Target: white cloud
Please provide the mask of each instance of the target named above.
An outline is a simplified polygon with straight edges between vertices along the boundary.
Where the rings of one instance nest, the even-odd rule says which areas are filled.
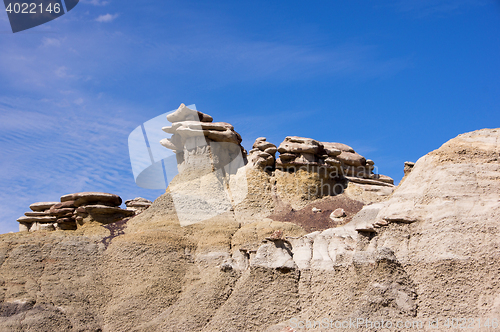
[[[49,38],[45,37],[43,38],[42,39],[42,47],[48,47],[53,46],[58,47],[61,45],[61,41],[59,39],[55,38]]]
[[[109,14],[101,15],[95,19],[97,20],[95,21],[103,23],[106,22],[110,22],[114,20],[118,17],[118,14],[114,14],[114,15],[107,13]]]
[[[64,66],[61,66],[56,69],[54,73],[55,73],[56,76],[60,78],[65,78],[70,76],[67,74],[68,68]]]

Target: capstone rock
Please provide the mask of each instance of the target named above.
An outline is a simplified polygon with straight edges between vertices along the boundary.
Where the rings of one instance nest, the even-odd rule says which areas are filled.
[[[80,192],[82,193],[77,193],[65,195],[61,197],[61,202],[74,201],[73,205],[76,207],[87,205],[97,204],[109,206],[114,207],[118,206],[122,204],[122,200],[119,196],[112,194],[108,193],[96,192]]]
[[[38,212],[42,212],[47,210],[54,205],[58,203],[59,202],[38,202],[30,205],[30,209],[33,211]]]

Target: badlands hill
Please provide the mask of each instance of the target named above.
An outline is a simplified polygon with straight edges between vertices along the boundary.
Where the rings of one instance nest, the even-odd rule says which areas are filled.
[[[407,173],[399,186],[394,187],[390,178],[373,173],[373,161],[365,159],[348,146],[291,136],[277,146],[260,137],[248,153],[239,146],[241,139],[229,124],[214,123],[208,115],[198,115],[203,126],[189,122],[182,112],[177,113],[172,126],[163,130],[173,134],[171,141],[161,143],[177,152],[180,172],[163,195],[135,217],[124,211],[122,218],[110,218],[105,205],[86,200],[65,204],[78,219],[64,219],[61,224],[76,223],[74,227],[58,227],[61,216],[50,219],[50,208],[45,216],[51,227],[23,218],[22,232],[0,236],[0,331],[320,331],[345,330],[349,321],[358,323],[356,330],[407,330],[458,331],[463,321],[454,320],[452,328],[443,326],[450,319],[464,318],[471,331],[497,331],[500,317],[500,129],[486,129],[460,135],[407,167]],[[208,144],[191,146],[194,131],[201,133]],[[239,156],[243,162],[238,168],[230,163]]]

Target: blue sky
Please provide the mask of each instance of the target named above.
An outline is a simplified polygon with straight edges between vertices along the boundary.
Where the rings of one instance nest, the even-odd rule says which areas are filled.
[[[215,121],[230,122],[243,137],[243,144],[248,150],[257,137],[264,136],[277,145],[288,135],[310,137],[318,140],[347,143],[366,157],[374,160],[380,172],[399,181],[403,174],[403,161],[414,161],[460,133],[485,128],[500,127],[500,2],[496,0],[314,1],[172,1],[82,0],[71,12],[52,22],[12,35],[5,11],[0,14],[0,170],[0,233],[18,230],[17,218],[35,201],[57,201],[62,194],[83,191],[103,191],[119,194],[124,200],[140,196],[155,200],[163,191],[141,189],[134,184],[127,145],[128,134],[140,124],[158,115],[177,108],[181,103],[197,105],[197,109],[213,116]]]

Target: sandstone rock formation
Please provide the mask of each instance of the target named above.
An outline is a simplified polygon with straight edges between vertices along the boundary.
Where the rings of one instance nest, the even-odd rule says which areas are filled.
[[[55,230],[54,224],[57,221],[58,217],[51,212],[52,207],[58,204],[58,202],[38,202],[30,205],[30,209],[34,212],[26,212],[25,215],[17,219],[19,223],[19,231],[35,231],[43,229]]]
[[[126,205],[128,210],[131,210],[135,212],[135,214],[139,214],[141,213],[151,206],[152,202],[151,201],[141,197],[139,197],[134,199],[125,201],[125,205]]]
[[[41,224],[53,224],[57,218],[52,216],[49,211],[52,206],[59,202],[38,202],[30,205],[30,209],[34,212],[26,212],[25,215],[17,219],[19,223],[19,227],[20,231],[28,231],[30,230],[35,231],[39,229]]]
[[[276,189],[277,174],[290,172],[277,169],[269,172],[252,164],[247,166],[249,189],[245,209],[231,209],[200,222],[182,226],[173,193],[168,192],[155,200],[149,208],[137,216],[107,225],[92,223],[73,232],[31,233],[5,234],[0,236],[0,331],[266,331],[301,331],[295,327],[297,322],[342,322],[359,319],[392,322],[392,328],[362,325],[354,330],[367,331],[450,331],[462,329],[442,327],[446,320],[465,317],[474,319],[471,331],[494,331],[491,321],[500,316],[500,267],[498,254],[500,227],[500,129],[489,129],[460,135],[417,161],[403,183],[384,201],[359,202],[353,199],[349,189],[354,182],[348,182],[347,189],[341,194],[309,200],[301,209],[291,207],[290,201]],[[243,224],[239,219],[239,213],[255,211],[260,203],[269,212],[266,197],[253,190],[263,183],[270,186],[270,197],[275,196],[274,215],[289,216],[291,221],[281,221],[254,215]],[[61,214],[73,204],[66,205],[42,204],[31,213],[44,213],[51,208]],[[331,226],[312,231],[307,229],[309,220]],[[330,326],[310,330],[329,331],[338,329]],[[410,328],[395,327],[397,322],[408,323]],[[79,207],[96,205],[94,201],[86,201]],[[438,319],[440,328],[428,325]],[[300,174],[314,179],[314,172]],[[72,197],[66,202],[77,202],[79,197]],[[483,324],[479,328],[477,317],[481,317]],[[489,327],[483,326],[486,319],[490,322]],[[362,180],[383,180],[357,177]]]
[[[253,148],[249,152],[248,160],[250,164],[255,165],[256,167],[271,171],[274,169],[275,163],[275,156],[277,149],[275,145],[269,142],[267,142],[265,137],[261,137],[256,139],[255,143],[253,144]]]
[[[277,161],[277,167],[285,169],[292,168],[298,168],[302,166],[324,166],[331,171],[336,172],[335,176],[340,176],[340,168],[341,164],[338,160],[333,158],[341,154],[340,150],[333,148],[327,149],[319,142],[313,139],[291,136],[287,136],[278,149],[280,156]]]
[[[213,123],[213,118],[206,114],[190,109],[182,104],[174,113],[168,115],[166,119],[173,123],[171,126],[162,128],[166,133],[173,134],[170,138],[163,139],[160,143],[167,148],[176,152],[180,165],[185,160],[187,164],[191,164],[190,157],[194,154],[199,154],[198,148],[209,147],[212,149],[219,149],[224,148],[228,149],[224,155],[218,154],[214,151],[213,155],[218,157],[221,160],[214,160],[215,164],[220,164],[219,167],[226,165],[235,158],[239,151],[246,157],[246,152],[240,144],[242,140],[240,135],[235,131],[233,126],[224,122],[219,122]],[[236,145],[240,151],[235,150],[234,145]],[[222,144],[212,144],[214,141]],[[232,145],[222,143],[232,143]],[[207,150],[202,152],[209,153]]]
[[[160,143],[167,148],[172,150],[176,153],[178,174],[169,185],[168,189],[174,200],[182,225],[188,225],[202,221],[233,209],[235,205],[245,198],[247,193],[246,177],[245,172],[239,170],[246,162],[246,151],[241,145],[241,138],[232,125],[222,122],[212,123],[212,116],[190,109],[182,103],[178,110],[166,117],[173,124],[162,129],[166,132],[173,135],[169,138],[163,139]]]
[[[362,156],[357,153],[350,147],[344,144],[340,143],[320,142],[313,139],[292,136],[288,136],[280,145],[278,149],[280,155],[276,162],[277,167],[283,169],[291,169],[295,170],[302,167],[323,167],[329,172],[331,177],[340,177],[344,176],[358,178],[373,179],[372,183],[383,182],[379,185],[384,185],[383,183],[393,184],[393,180],[387,177],[377,175],[373,174],[374,164],[373,160],[367,160]]]
[[[275,158],[274,154],[276,150],[275,145],[269,142],[263,137],[257,138],[248,157],[247,174],[264,179],[260,184],[255,181],[251,183],[259,189],[248,186],[249,190],[258,191],[261,199],[267,201],[271,199],[275,201],[268,212],[272,212],[272,208],[276,208],[277,200],[281,199],[289,203],[294,209],[301,209],[311,201],[327,196],[337,195],[345,191],[351,198],[367,203],[384,200],[395,188],[393,179],[373,172],[375,168],[373,161],[365,158],[357,153],[350,147],[342,143],[320,142],[313,139],[294,136],[289,136],[278,146],[279,157]],[[257,175],[262,170],[268,173]]]
[[[113,194],[96,192],[82,192],[61,196],[61,202],[44,202],[34,203],[29,206],[34,212],[26,212],[25,216],[21,217],[17,220],[20,224],[20,231],[55,230],[74,230],[86,223],[96,222],[102,224],[106,224],[118,221],[136,214],[135,210],[126,210],[119,208],[123,200],[118,196]]]
[[[176,152],[178,174],[171,182],[168,189],[176,203],[177,211],[183,225],[196,223],[233,209],[241,222],[247,222],[248,217],[269,215],[283,201],[299,210],[311,201],[327,196],[338,195],[346,190],[351,197],[366,203],[383,199],[393,192],[394,187],[392,178],[373,173],[375,163],[358,154],[349,146],[339,143],[320,142],[313,139],[293,136],[287,136],[278,148],[264,137],[257,138],[247,157],[246,152],[241,145],[241,138],[232,125],[222,122],[214,123],[211,116],[188,108],[183,104],[174,112],[166,117],[173,124],[162,129],[173,136],[160,141],[162,145]],[[276,159],[276,152],[281,153]]]
[[[415,163],[414,162],[410,162],[408,161],[404,163],[404,174],[407,175],[410,173],[415,165]]]

